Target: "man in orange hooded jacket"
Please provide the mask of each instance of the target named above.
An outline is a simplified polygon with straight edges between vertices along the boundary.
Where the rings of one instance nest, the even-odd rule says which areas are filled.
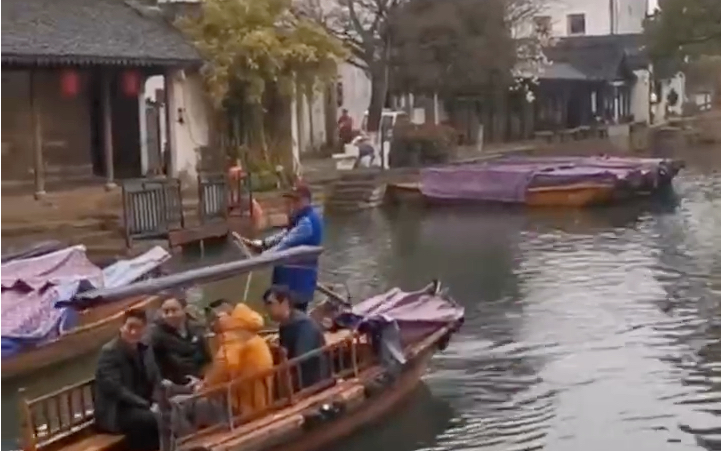
[[[269,403],[272,385],[271,377],[257,379],[252,376],[271,369],[274,365],[272,353],[266,340],[258,334],[264,325],[263,317],[242,302],[233,307],[226,301],[221,301],[212,306],[217,313],[216,330],[219,335],[219,347],[212,364],[204,377],[204,386],[210,387],[250,377],[249,381],[239,383],[234,387],[231,402],[235,411],[245,416],[264,409]]]

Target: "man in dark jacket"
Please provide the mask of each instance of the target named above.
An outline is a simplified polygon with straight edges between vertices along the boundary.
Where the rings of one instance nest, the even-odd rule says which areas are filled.
[[[292,292],[285,287],[279,286],[273,286],[264,293],[263,299],[271,319],[279,323],[279,344],[286,350],[288,360],[308,354],[325,346],[325,340],[324,333],[316,322],[305,313],[293,307]],[[329,377],[329,363],[327,357],[322,355],[309,358],[300,364],[300,381],[294,381],[295,389],[299,389],[311,386]]]
[[[320,246],[323,239],[323,220],[311,203],[311,190],[305,185],[296,185],[292,190],[284,195],[289,219],[289,225],[285,231],[262,240],[249,241],[251,245],[258,251],[280,251],[303,245]],[[294,300],[294,307],[304,312],[307,310],[308,305],[313,299],[316,288],[318,272],[318,261],[316,257],[307,261],[289,265],[276,266],[273,271],[272,278],[272,285],[286,286],[292,293]]]
[[[102,347],[95,374],[95,394],[94,401],[95,423],[100,430],[113,433],[121,433],[126,436],[127,448],[136,451],[157,450],[159,446],[159,433],[157,420],[155,415],[154,392],[160,385],[160,378],[150,349],[140,341],[144,335],[147,323],[146,313],[142,310],[130,310],[125,312],[118,336]]]
[[[189,318],[185,310],[184,302],[175,298],[167,298],[160,306],[160,316],[154,325],[150,335],[150,343],[162,378],[168,380],[177,385],[196,385],[202,380],[205,368],[211,363],[212,359],[205,335],[205,328],[200,324]]]

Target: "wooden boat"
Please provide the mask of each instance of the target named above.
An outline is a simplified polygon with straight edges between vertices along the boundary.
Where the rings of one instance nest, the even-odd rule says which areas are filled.
[[[576,183],[574,184],[551,187],[540,187],[528,188],[526,196],[525,205],[533,207],[567,207],[578,208],[605,204],[610,202],[614,194],[615,188],[612,184],[589,183]]]
[[[560,207],[579,208],[610,203],[613,199],[615,194],[615,188],[612,184],[592,183],[576,183],[567,185],[550,187],[537,187],[529,188],[523,205],[531,207]],[[400,203],[429,203],[430,199],[425,199],[418,183],[402,183],[400,184],[390,184],[389,191],[394,201]],[[432,203],[438,202],[434,200]]]
[[[125,310],[134,307],[153,309],[159,307],[160,297],[154,295],[136,295],[98,302],[72,304],[69,308],[76,309],[74,314],[78,317],[73,326],[61,331],[57,337],[47,336],[45,340],[33,344],[20,344],[16,353],[3,357],[1,374],[3,381],[37,371],[92,352],[116,333]],[[36,244],[24,252],[17,253],[20,257],[7,259],[2,271],[10,270],[9,280],[15,280],[12,286],[4,287],[3,294],[15,291],[15,285],[23,287],[23,277],[29,277],[37,286],[40,282],[47,283],[68,267],[73,267],[72,271],[82,271],[74,275],[87,273],[88,277],[93,277],[91,268],[99,270],[85,257],[85,249],[81,246],[74,246],[66,248],[56,242]],[[130,266],[110,266],[112,280],[119,281],[118,277],[142,278],[160,274],[160,266],[169,256],[162,248],[155,248],[131,261]],[[35,302],[35,293],[40,291],[33,289],[20,302]],[[33,271],[42,271],[38,277],[21,268],[29,268]],[[11,265],[17,265],[15,269]]]
[[[401,328],[405,361],[395,372],[380,360],[371,336],[354,328],[326,332],[327,345],[321,349],[289,361],[282,350],[272,343],[276,364],[272,369],[245,377],[195,395],[180,403],[194,402],[201,398],[218,400],[228,406],[233,392],[245,384],[266,384],[271,394],[267,407],[250,412],[234,412],[230,409],[223,409],[226,413],[222,421],[216,425],[175,438],[175,450],[239,450],[310,451],[327,445],[378,419],[398,405],[414,390],[434,353],[444,348],[463,320],[463,310],[456,306],[455,320],[448,317],[431,326],[429,322],[419,327]],[[93,425],[92,398],[94,381],[88,380],[32,400],[21,400],[23,451],[80,451],[125,450],[122,436],[95,432]],[[311,386],[303,387],[299,380],[299,365],[313,358],[325,358],[329,365],[331,376]],[[317,317],[333,317],[339,312],[332,298],[314,312]],[[436,282],[430,288],[411,294],[422,299],[444,299]],[[398,296],[399,290],[392,290],[390,296]]]
[[[3,359],[1,368],[2,380],[4,381],[34,372],[81,356],[92,352],[98,349],[99,345],[108,340],[118,331],[122,318],[123,312],[130,308],[139,307],[150,309],[158,308],[161,300],[159,296],[139,296],[106,304],[80,312],[79,325],[75,328],[50,341],[41,344],[33,348]]]

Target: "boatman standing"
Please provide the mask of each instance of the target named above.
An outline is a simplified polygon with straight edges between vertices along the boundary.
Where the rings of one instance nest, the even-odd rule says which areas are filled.
[[[285,230],[277,234],[262,240],[249,240],[245,241],[258,252],[269,251],[275,252],[305,245],[316,246],[321,245],[323,238],[323,221],[320,215],[311,204],[312,196],[311,192],[307,185],[299,184],[283,195],[289,220],[289,224]],[[313,299],[316,288],[318,272],[318,259],[314,257],[309,260],[288,265],[281,265],[274,267],[272,278],[272,286],[284,286],[289,289],[295,308],[306,312],[308,305]]]

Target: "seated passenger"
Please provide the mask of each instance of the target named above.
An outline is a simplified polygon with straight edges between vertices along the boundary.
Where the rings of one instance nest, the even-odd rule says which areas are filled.
[[[293,307],[292,293],[285,287],[273,286],[264,293],[263,299],[270,317],[279,324],[279,344],[285,349],[289,360],[293,359],[321,348],[325,347],[325,336],[319,325],[305,313]],[[325,356],[320,355],[309,359],[300,364],[300,381],[294,381],[295,388],[300,389],[311,386],[329,377],[328,362]]]
[[[243,303],[236,305],[229,314],[230,305],[227,301],[223,300],[212,306],[217,314],[214,330],[219,334],[219,348],[211,366],[206,375],[203,385],[210,387],[272,369],[274,365],[272,354],[268,344],[258,333],[263,328],[263,318],[256,312]],[[233,408],[243,414],[264,409],[268,404],[272,386],[269,376],[268,380],[261,380],[248,384],[239,385],[233,398]]]
[[[150,343],[162,378],[168,380],[177,385],[195,385],[203,378],[204,370],[211,364],[212,359],[205,336],[205,330],[202,325],[188,317],[185,310],[185,305],[180,299],[170,298],[163,301],[160,307],[160,315],[151,332]]]
[[[125,312],[118,336],[103,346],[101,350],[95,374],[95,390],[94,403],[95,423],[98,428],[105,432],[125,434],[127,448],[136,451],[146,451],[157,450],[159,446],[159,435],[154,398],[155,389],[160,386],[160,378],[150,350],[141,340],[145,333],[147,322],[145,310],[135,309]]]

